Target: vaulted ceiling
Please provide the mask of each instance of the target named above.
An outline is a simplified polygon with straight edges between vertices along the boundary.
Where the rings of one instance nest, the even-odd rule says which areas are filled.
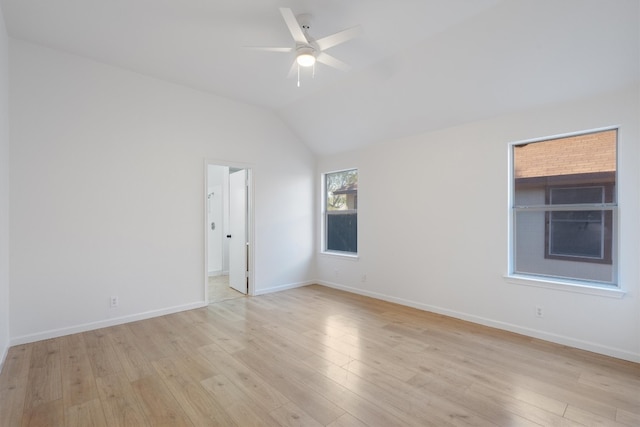
[[[165,80],[273,110],[316,154],[331,154],[388,139],[443,128],[519,110],[587,97],[636,84],[640,76],[639,1],[631,0],[185,0],[0,0],[10,36],[86,57]],[[254,51],[245,46],[292,46],[292,39],[278,8],[290,7],[295,14],[311,13],[310,35],[318,38],[358,24],[363,28],[361,36],[331,49],[330,54],[352,66],[348,73],[318,64],[313,75],[303,71],[300,88],[288,75],[294,54]]]

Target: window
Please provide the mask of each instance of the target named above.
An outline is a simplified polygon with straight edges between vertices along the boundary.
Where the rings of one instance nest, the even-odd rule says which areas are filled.
[[[616,280],[615,245],[617,232],[616,214],[617,129],[607,130],[513,145],[512,243],[512,273],[545,277],[604,285],[614,285]]]
[[[545,245],[546,251],[545,256],[550,259],[562,259],[576,261],[590,262],[611,263],[612,228],[611,211],[552,211],[547,214],[546,231],[547,241]],[[583,204],[603,204],[611,201],[612,186],[600,186],[563,187],[555,188],[551,186],[548,190],[548,201],[550,205]]]
[[[328,252],[335,252],[353,254],[357,254],[357,219],[358,197],[358,169],[352,169],[324,174],[324,250]]]

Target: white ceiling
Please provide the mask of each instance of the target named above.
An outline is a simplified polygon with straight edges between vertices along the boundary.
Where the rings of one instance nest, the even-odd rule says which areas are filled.
[[[451,126],[550,103],[577,99],[624,87],[638,81],[640,74],[640,40],[638,0],[209,0],[0,0],[10,36],[51,47],[201,90],[274,110],[306,144],[319,154],[331,154],[388,139]],[[295,14],[312,13],[310,35],[318,38],[358,24],[364,29],[361,37],[330,49],[329,53],[353,67],[347,73],[318,64],[314,77],[302,74],[300,89],[287,75],[293,59],[292,54],[252,51],[242,46],[292,46],[292,39],[277,8],[290,7]]]

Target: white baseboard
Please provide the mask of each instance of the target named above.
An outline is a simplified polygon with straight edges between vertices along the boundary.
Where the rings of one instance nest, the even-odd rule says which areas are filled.
[[[459,319],[535,338],[592,352],[638,363],[640,363],[640,354],[591,342],[520,326],[513,324],[473,315],[426,304],[419,303],[375,292],[368,291],[339,284],[325,281],[317,281],[318,284],[329,287],[402,305]]]
[[[13,337],[10,342],[10,346],[12,346],[34,342],[42,340],[64,336],[76,333],[84,332],[150,318],[208,306],[207,302],[196,302],[188,304],[140,313],[107,319],[100,321],[94,322],[63,328],[50,330],[22,336]],[[254,295],[259,295],[277,292],[305,286],[316,283],[315,281],[300,282],[257,290]]]
[[[254,293],[255,296],[272,293],[302,287],[317,283],[317,281],[303,281],[305,282],[300,282],[289,284],[272,287],[258,290],[257,289]]]
[[[161,316],[194,309],[205,307],[207,306],[206,302],[201,301],[192,303],[134,314],[107,319],[100,321],[87,323],[70,327],[55,329],[12,338],[10,344],[12,346],[34,342],[42,340],[64,336],[117,325]]]

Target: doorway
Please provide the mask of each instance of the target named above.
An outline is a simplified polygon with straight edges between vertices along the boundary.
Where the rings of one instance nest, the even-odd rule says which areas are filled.
[[[209,304],[244,296],[252,292],[252,232],[251,222],[253,209],[251,187],[251,168],[244,166],[207,162],[206,167],[205,234],[206,260],[205,296]]]

